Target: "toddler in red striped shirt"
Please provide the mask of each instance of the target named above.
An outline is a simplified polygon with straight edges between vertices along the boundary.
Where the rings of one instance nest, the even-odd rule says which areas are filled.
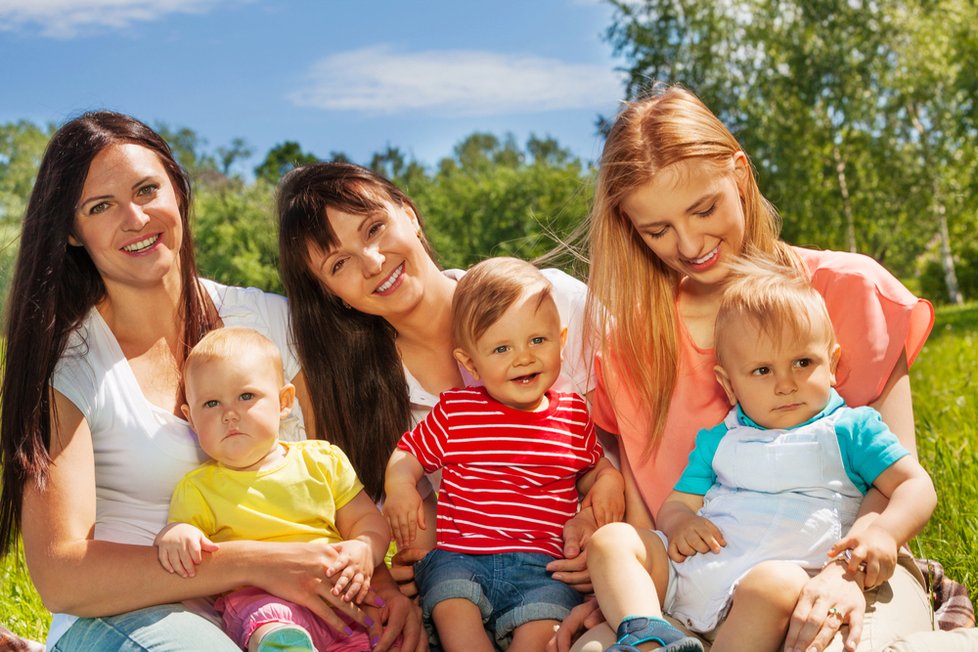
[[[427,417],[403,436],[387,467],[385,513],[399,547],[411,546],[418,527],[426,528],[417,482],[423,474],[442,469],[436,520],[437,547],[414,566],[426,619],[433,621],[444,650],[493,650],[494,646],[542,650],[555,627],[581,599],[579,592],[550,576],[545,565],[562,555],[562,527],[577,511],[579,490],[591,505],[599,523],[620,519],[624,509],[623,478],[602,453],[583,397],[550,389],[559,375],[566,329],[562,326],[549,281],[532,264],[512,258],[492,258],[476,265],[458,282],[452,306],[456,359],[483,385],[445,391]]]

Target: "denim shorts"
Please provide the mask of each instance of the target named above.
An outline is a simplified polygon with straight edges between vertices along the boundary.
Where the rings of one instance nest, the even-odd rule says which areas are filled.
[[[83,618],[76,621],[58,641],[50,652],[70,652],[83,650],[89,652],[191,652],[199,650],[208,650],[214,652],[240,652],[240,648],[215,624],[179,604],[165,604],[102,618]]]
[[[456,598],[466,599],[479,606],[486,628],[500,646],[506,647],[514,629],[529,622],[540,620],[563,620],[572,608],[582,602],[582,595],[566,584],[552,578],[545,566],[554,558],[542,553],[517,552],[480,555],[459,553],[435,549],[414,565],[417,585],[419,589],[425,618],[429,620],[435,606],[444,600]]]

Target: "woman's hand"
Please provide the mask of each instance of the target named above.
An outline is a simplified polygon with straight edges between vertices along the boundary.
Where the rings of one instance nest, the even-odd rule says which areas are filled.
[[[350,629],[333,611],[343,612],[359,624],[369,627],[367,616],[356,604],[342,600],[342,596],[334,595],[332,590],[335,579],[341,576],[327,577],[327,569],[333,565],[339,555],[335,547],[322,541],[305,543],[263,544],[261,563],[254,563],[249,583],[277,596],[307,607],[335,631],[351,633]],[[366,599],[369,603],[377,599],[373,593],[368,593]]]
[[[597,528],[591,509],[587,508],[582,510],[565,524],[563,531],[564,546],[563,547],[564,559],[555,560],[549,563],[546,568],[553,574],[553,578],[567,584],[582,593],[590,593],[593,589],[587,568],[585,547],[590,537]]]
[[[595,598],[591,597],[583,603],[573,608],[562,622],[557,630],[546,646],[546,652],[568,652],[576,638],[583,632],[599,625],[606,621]]]
[[[808,581],[802,591],[790,620],[784,647],[785,652],[819,652],[826,648],[843,625],[848,623],[849,629],[848,637],[844,642],[845,651],[854,652],[860,640],[866,604],[860,582],[861,576],[852,576],[841,563],[834,562],[828,564],[820,573]]]
[[[401,592],[390,573],[382,572],[379,566],[375,575],[374,590],[382,603],[379,612],[379,621],[382,631],[372,652],[384,652],[390,650],[400,635],[399,649],[405,652],[428,652],[427,634],[423,626],[421,609],[409,598]],[[372,631],[371,641],[375,640]]]

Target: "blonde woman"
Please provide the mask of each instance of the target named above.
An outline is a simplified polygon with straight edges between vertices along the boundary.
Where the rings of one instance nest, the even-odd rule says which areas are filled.
[[[613,126],[603,152],[589,231],[590,264],[588,321],[604,338],[596,366],[597,386],[592,402],[596,425],[620,437],[629,524],[648,529],[684,467],[698,430],[721,421],[730,406],[714,376],[715,358],[713,337],[720,298],[728,272],[725,263],[748,253],[761,253],[806,272],[826,303],[842,348],[837,389],[850,406],[875,406],[906,449],[916,455],[912,405],[908,371],[934,323],[931,304],[916,298],[876,262],[862,255],[795,248],[779,240],[779,216],[759,191],[749,159],[727,127],[691,93],[680,88],[666,88],[624,107]],[[815,650],[840,648],[872,650],[904,633],[933,628],[927,597],[910,564],[899,563],[895,545],[889,555],[864,573],[852,573],[845,564],[829,564],[806,583],[791,619],[784,649]],[[581,626],[596,622],[593,602],[578,608],[565,623],[551,647],[565,649]],[[887,502],[882,494],[871,490],[851,532],[863,532]],[[613,640],[605,627],[605,643]]]

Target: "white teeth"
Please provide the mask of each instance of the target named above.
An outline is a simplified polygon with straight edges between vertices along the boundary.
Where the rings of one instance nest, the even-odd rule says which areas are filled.
[[[375,292],[381,293],[385,292],[392,287],[397,280],[403,272],[403,263],[397,267],[389,278],[382,284],[376,288]]]
[[[702,264],[706,262],[712,258],[716,253],[719,247],[719,243],[715,248],[708,253],[702,257],[697,259],[689,259],[689,262],[695,265]]]
[[[159,234],[156,234],[145,239],[123,247],[124,250],[128,252],[137,252],[147,248],[155,243],[160,238]]]

